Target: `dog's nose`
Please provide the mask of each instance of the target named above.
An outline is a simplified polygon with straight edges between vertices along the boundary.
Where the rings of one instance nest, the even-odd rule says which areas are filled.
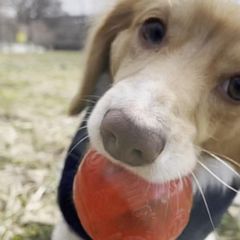
[[[132,166],[141,166],[146,165],[152,163],[163,150],[165,145],[165,140],[161,134],[153,130],[143,126],[137,125],[127,114],[120,110],[111,110],[105,115],[100,128],[102,138],[104,147],[107,152],[113,157],[117,160]]]

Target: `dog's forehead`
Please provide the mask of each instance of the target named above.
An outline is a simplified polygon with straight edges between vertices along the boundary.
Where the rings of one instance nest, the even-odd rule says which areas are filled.
[[[214,33],[214,36],[218,36],[219,32],[221,39],[231,39],[231,42],[234,39],[240,39],[240,0],[170,0],[156,0],[152,1],[144,0],[140,0],[135,2],[135,14],[136,18],[140,16],[144,16],[144,18],[151,17],[152,14],[156,15],[156,13],[159,13],[159,17],[168,22],[169,22],[169,28],[171,28],[171,23],[179,26],[182,30],[183,33],[186,29],[185,33],[194,34],[194,30],[196,34],[204,36],[204,32]]]
[[[204,20],[204,16],[208,16],[217,19],[225,21],[240,22],[240,0],[210,0],[212,1],[206,0],[156,0],[152,1],[144,0],[134,1],[133,5],[135,6],[135,14],[138,15],[143,12],[151,14],[156,10],[155,13],[159,10],[159,13],[164,12],[165,15],[175,16],[176,15],[182,18],[186,18],[189,21],[193,20],[192,17],[196,20],[199,15],[199,20]]]
[[[189,49],[189,47],[196,50],[201,49],[201,54],[205,54],[204,58],[197,58],[200,59],[206,59],[203,61],[207,64],[211,62],[220,62],[221,60],[225,63],[227,58],[233,60],[232,69],[229,70],[229,64],[227,67],[229,71],[235,71],[239,67],[240,59],[239,55],[240,51],[240,0],[157,0],[152,1],[144,0],[134,1],[135,7],[135,14],[136,18],[140,16],[142,17],[142,21],[148,17],[152,17],[151,14],[159,14],[159,17],[166,17],[167,21],[168,35],[171,40],[168,43],[168,51],[171,52],[171,49]],[[137,24],[133,26],[138,26]]]
[[[214,13],[214,12],[218,12],[223,14],[221,15],[226,15],[231,13],[235,15],[238,11],[238,16],[240,12],[240,0],[210,0],[212,1],[206,0],[156,0],[152,1],[144,0],[140,0],[133,3],[132,3],[136,8],[134,9],[139,10],[148,11],[149,9],[160,8],[164,8],[164,7],[170,11],[170,12],[176,10],[180,11],[180,13],[183,8],[188,13],[197,11],[203,9],[206,11]],[[124,0],[127,1],[132,2],[134,1]]]

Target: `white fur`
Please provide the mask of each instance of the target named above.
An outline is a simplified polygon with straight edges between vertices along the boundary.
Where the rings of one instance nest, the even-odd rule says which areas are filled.
[[[63,220],[56,225],[54,230],[52,236],[51,240],[83,240],[83,239],[79,237],[74,233],[70,230],[68,226],[64,220]]]
[[[205,240],[218,240],[217,236],[215,236],[217,235],[213,233],[209,235]]]
[[[231,185],[233,181],[234,177],[238,176],[236,172],[232,166],[222,162],[222,163],[212,157],[207,157],[205,154],[204,159],[202,157],[201,161],[205,166],[223,182],[227,184],[227,185]],[[216,188],[220,188],[227,189],[227,187],[213,176],[205,169],[199,165],[194,172],[196,176],[203,191],[206,191],[208,187],[209,188],[216,189]]]
[[[186,125],[184,120],[176,117],[172,112],[172,99],[171,91],[165,91],[166,87],[164,83],[160,84],[155,81],[153,75],[151,81],[151,77],[147,71],[147,73],[141,72],[136,75],[141,75],[142,81],[132,76],[121,81],[111,88],[98,103],[90,117],[88,124],[88,128],[91,145],[100,153],[106,156],[113,161],[115,161],[104,149],[100,134],[100,127],[104,116],[109,109],[120,109],[124,111],[138,124],[156,131],[160,131],[165,137],[166,135],[167,143],[165,148],[152,165],[141,167],[133,167],[125,166],[137,174],[153,182],[164,182],[178,178],[181,176],[187,175],[192,171],[196,164],[196,158],[197,154],[192,143],[192,136],[195,130],[193,129],[189,129],[189,125]],[[159,93],[164,93],[166,92],[170,94],[161,96],[163,100],[161,104],[159,104]]]

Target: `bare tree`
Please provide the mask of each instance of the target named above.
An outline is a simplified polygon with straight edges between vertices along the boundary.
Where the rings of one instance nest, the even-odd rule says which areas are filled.
[[[61,2],[58,0],[7,0],[11,6],[11,7],[15,9],[17,17],[18,22],[22,23],[27,24],[34,20],[38,20],[52,16],[58,16],[63,15],[63,11],[62,9]]]

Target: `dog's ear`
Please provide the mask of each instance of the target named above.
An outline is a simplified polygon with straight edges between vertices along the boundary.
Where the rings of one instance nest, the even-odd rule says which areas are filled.
[[[75,115],[81,112],[86,105],[84,99],[88,98],[94,91],[97,82],[103,74],[110,74],[109,63],[111,44],[114,39],[119,32],[125,29],[130,25],[132,17],[132,4],[130,4],[131,0],[125,0],[116,5],[112,11],[104,18],[92,33],[88,41],[87,54],[84,73],[80,88],[77,94],[74,98],[71,104],[69,114],[71,115]]]

